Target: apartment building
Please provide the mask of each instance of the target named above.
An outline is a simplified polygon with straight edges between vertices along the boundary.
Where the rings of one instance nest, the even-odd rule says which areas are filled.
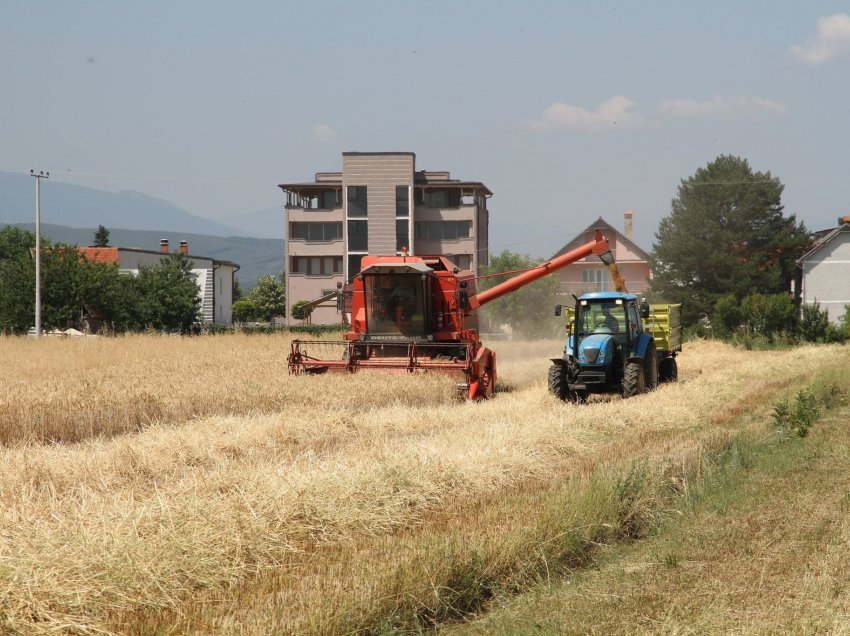
[[[342,156],[342,172],[316,173],[313,182],[280,184],[285,196],[285,248],[286,296],[289,307],[299,300],[312,300],[331,293],[359,272],[361,258],[368,254],[400,254],[405,247],[409,254],[449,256],[459,267],[477,272],[488,263],[488,220],[487,199],[493,194],[483,183],[453,179],[449,172],[417,171],[413,152],[344,152]],[[313,324],[327,324],[341,321],[334,302],[328,301],[315,308],[312,314]],[[298,323],[288,315],[287,324]]]

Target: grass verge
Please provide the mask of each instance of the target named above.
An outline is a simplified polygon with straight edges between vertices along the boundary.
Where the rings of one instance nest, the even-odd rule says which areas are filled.
[[[775,430],[765,437],[738,440],[701,482],[669,502],[673,506],[657,510],[656,530],[648,540],[598,551],[592,561],[594,567],[570,571],[564,579],[544,583],[513,599],[504,595],[494,598],[488,606],[492,611],[474,621],[445,629],[454,634],[674,633],[847,633],[850,610],[850,586],[845,573],[850,570],[850,444],[848,384],[821,374],[808,386],[775,403],[788,416],[772,418]],[[788,426],[801,417],[809,426]]]

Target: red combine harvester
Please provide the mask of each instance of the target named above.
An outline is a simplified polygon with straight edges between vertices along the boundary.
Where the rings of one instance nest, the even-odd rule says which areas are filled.
[[[317,341],[293,340],[288,361],[290,373],[358,372],[366,369],[397,373],[436,372],[455,376],[470,400],[486,399],[492,395],[496,380],[496,353],[482,345],[478,335],[476,310],[483,305],[592,254],[599,256],[607,264],[614,262],[607,241],[598,230],[595,239],[578,248],[519,274],[481,293],[475,293],[475,278],[470,271],[462,271],[446,258],[439,256],[364,256],[361,263],[362,271],[354,277],[350,301],[351,313],[351,330],[345,334],[344,341]],[[326,355],[335,350],[336,358]]]

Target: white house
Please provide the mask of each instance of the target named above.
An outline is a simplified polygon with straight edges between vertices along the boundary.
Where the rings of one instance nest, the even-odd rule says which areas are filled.
[[[820,307],[828,312],[830,321],[834,324],[839,324],[839,320],[845,313],[845,306],[850,304],[850,216],[844,216],[838,219],[839,226],[823,233],[816,242],[813,248],[797,261],[801,279],[800,302],[810,304],[819,303]]]
[[[192,263],[192,273],[199,288],[199,297],[201,301],[201,321],[208,324],[228,325],[232,323],[232,293],[234,276],[240,267],[235,263],[189,254],[188,242],[180,241],[179,249]],[[159,251],[120,247],[99,247],[79,248],[77,249],[89,261],[116,263],[122,273],[137,274],[140,266],[152,267],[159,266],[161,259],[169,254],[169,240],[161,239]]]

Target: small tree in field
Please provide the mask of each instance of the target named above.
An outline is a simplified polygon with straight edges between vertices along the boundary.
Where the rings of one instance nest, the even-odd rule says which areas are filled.
[[[285,288],[284,284],[271,275],[266,275],[258,278],[254,286],[249,295],[249,299],[256,309],[256,318],[265,321],[272,321],[275,316],[286,316],[285,292]]]

